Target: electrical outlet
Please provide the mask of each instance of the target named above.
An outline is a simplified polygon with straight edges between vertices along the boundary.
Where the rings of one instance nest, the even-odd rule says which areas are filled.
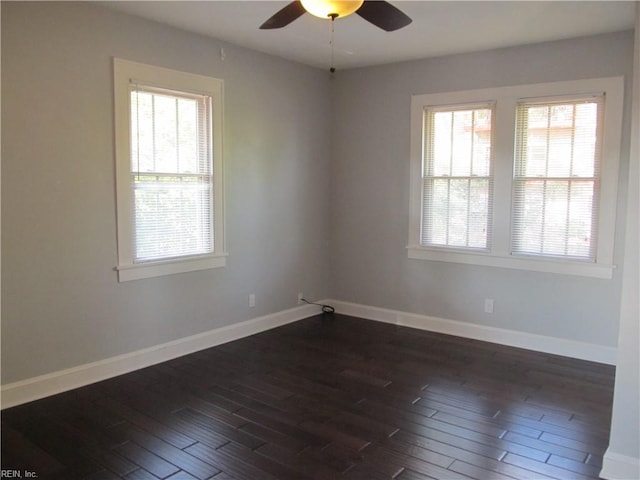
[[[484,307],[484,312],[490,314],[492,314],[494,310],[494,300],[489,298],[485,298]]]
[[[248,299],[248,306],[251,308],[255,307],[255,294],[249,294]]]
[[[301,291],[299,294],[298,292],[298,300],[297,302],[299,305],[304,303],[303,301],[304,295]]]

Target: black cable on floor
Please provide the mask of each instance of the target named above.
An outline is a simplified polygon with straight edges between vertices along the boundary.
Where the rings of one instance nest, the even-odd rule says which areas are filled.
[[[321,306],[322,308],[322,312],[325,313],[335,313],[335,309],[333,306],[311,302],[303,298],[299,299],[307,304]]]

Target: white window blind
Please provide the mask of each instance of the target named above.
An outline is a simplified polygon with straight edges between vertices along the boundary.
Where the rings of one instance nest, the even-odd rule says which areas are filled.
[[[475,106],[425,108],[423,119],[423,132],[422,203],[421,246],[449,247],[480,250],[487,250],[490,245],[491,203],[493,183],[491,173],[492,139],[492,105],[473,105]]]
[[[596,239],[600,181],[601,135],[602,124],[603,96],[557,101],[526,101],[518,104],[516,116],[516,135],[513,206],[512,252],[516,254],[547,256],[595,261],[596,252]]]
[[[146,85],[130,84],[131,180],[133,211],[134,263],[138,263],[179,257],[210,254],[214,251],[213,220],[212,137],[211,100],[209,96],[162,89]]]

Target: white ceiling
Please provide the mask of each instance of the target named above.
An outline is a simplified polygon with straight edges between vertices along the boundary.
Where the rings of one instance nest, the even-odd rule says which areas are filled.
[[[633,28],[635,2],[628,1],[395,1],[391,2],[414,20],[409,26],[394,32],[384,32],[355,14],[335,21],[335,65],[337,69],[376,65],[400,61],[576,37],[624,30]],[[111,8],[153,20],[319,68],[328,68],[331,62],[330,21],[317,18],[307,13],[283,29],[260,30],[259,26],[274,13],[290,2],[286,1],[109,1],[99,3]]]

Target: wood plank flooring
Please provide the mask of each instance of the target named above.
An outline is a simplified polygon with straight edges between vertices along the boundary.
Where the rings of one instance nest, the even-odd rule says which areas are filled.
[[[138,480],[147,479],[283,480],[320,479],[370,480],[475,479],[597,479],[608,440],[614,377],[613,367],[343,316],[325,314],[73,391],[2,411],[2,469],[36,473],[38,479]]]

